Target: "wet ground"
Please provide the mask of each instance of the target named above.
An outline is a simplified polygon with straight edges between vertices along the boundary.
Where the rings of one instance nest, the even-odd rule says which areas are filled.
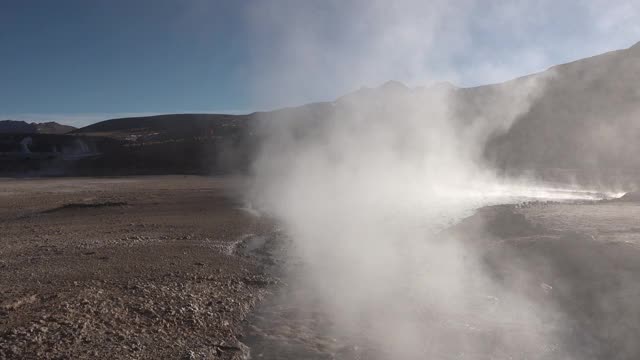
[[[637,303],[640,285],[640,201],[581,201],[567,203],[535,202],[511,206],[496,206],[484,208],[455,226],[440,233],[443,238],[455,237],[479,253],[485,271],[494,277],[490,284],[470,273],[461,278],[468,282],[464,291],[465,306],[452,308],[463,311],[451,312],[426,306],[411,316],[413,334],[422,344],[419,355],[414,352],[404,354],[396,345],[385,347],[385,337],[392,338],[395,328],[390,325],[388,334],[377,330],[396,318],[408,318],[403,309],[412,309],[411,296],[398,291],[395,303],[380,309],[374,316],[347,331],[335,314],[327,311],[325,299],[306,283],[305,266],[290,257],[277,292],[259,305],[249,318],[244,341],[251,349],[252,359],[383,359],[395,358],[466,359],[637,359],[640,354],[635,335],[640,329],[640,307]],[[526,306],[538,310],[519,314],[525,306],[521,299],[526,299]],[[275,250],[276,256],[282,256],[282,251]],[[528,318],[532,314],[542,318]]]

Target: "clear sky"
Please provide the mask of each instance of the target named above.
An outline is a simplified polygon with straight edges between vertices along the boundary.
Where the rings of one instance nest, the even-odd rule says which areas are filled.
[[[181,112],[248,112],[335,98],[361,86],[375,86],[387,80],[396,79],[414,86],[446,80],[462,87],[501,81],[544,69],[553,65],[611,50],[627,47],[640,40],[640,0],[602,1],[434,0],[430,1],[334,0],[228,0],[0,0],[0,117],[41,121],[52,120],[79,125],[117,116]]]

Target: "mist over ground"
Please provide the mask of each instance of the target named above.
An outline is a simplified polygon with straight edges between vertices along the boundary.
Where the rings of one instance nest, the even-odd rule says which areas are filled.
[[[521,285],[497,279],[483,265],[483,232],[442,233],[446,226],[455,223],[482,206],[531,200],[571,200],[604,198],[607,194],[550,187],[522,177],[510,179],[499,176],[483,157],[482,151],[489,136],[504,133],[518,116],[528,111],[530,105],[546,88],[542,78],[519,81],[517,91],[507,85],[498,89],[483,103],[482,112],[470,120],[456,113],[455,93],[447,88],[409,89],[399,83],[390,82],[375,91],[362,90],[334,101],[330,117],[300,123],[298,116],[265,118],[258,130],[263,136],[263,143],[253,169],[255,173],[252,202],[259,209],[276,218],[293,244],[290,255],[304,264],[303,269],[292,276],[292,286],[311,292],[316,300],[295,305],[310,311],[324,311],[332,320],[334,331],[364,339],[370,346],[367,358],[388,358],[419,359],[425,356],[475,358],[491,357],[569,358],[558,334],[563,331],[562,314],[546,303],[544,308],[522,291]],[[512,269],[522,281],[529,276],[526,267]],[[281,302],[299,301],[285,298]]]
[[[512,271],[509,279],[498,277],[483,264],[488,235],[476,228],[471,232],[441,232],[448,225],[455,223],[482,206],[528,200],[573,200],[606,198],[613,189],[593,194],[570,183],[556,188],[522,172],[510,177],[496,165],[496,158],[485,152],[490,142],[500,144],[500,137],[508,133],[516,122],[530,114],[551,89],[558,92],[557,79],[568,76],[562,69],[551,69],[546,72],[475,91],[460,91],[446,82],[416,89],[391,81],[376,89],[362,88],[323,106],[322,118],[300,111],[263,114],[256,130],[264,140],[253,166],[254,182],[252,201],[261,210],[277,219],[293,243],[292,256],[304,264],[291,286],[308,289],[317,300],[298,304],[326,313],[337,332],[349,334],[365,343],[364,358],[396,359],[453,358],[531,358],[535,359],[588,358],[590,352],[579,349],[569,335],[568,316],[551,301],[539,301],[551,286],[535,278],[524,263],[512,264],[512,258],[497,259]],[[349,51],[349,67],[343,75],[341,64],[331,64],[332,58],[339,62],[345,54],[328,54],[320,31],[312,25],[303,27],[303,31],[285,35],[285,53],[272,72],[288,83],[347,81],[401,73],[413,81],[430,81],[444,75],[423,70],[425,59],[442,56],[451,50],[434,47],[433,39],[447,35],[459,40],[469,34],[464,12],[473,2],[403,2],[394,6],[377,1],[371,6],[348,7],[345,17],[373,32]],[[314,7],[302,5],[288,9],[296,22],[313,21]],[[320,79],[312,74],[312,69],[338,70],[323,72]],[[360,33],[355,24],[356,30],[346,31],[347,36]],[[516,154],[501,154],[512,160]]]

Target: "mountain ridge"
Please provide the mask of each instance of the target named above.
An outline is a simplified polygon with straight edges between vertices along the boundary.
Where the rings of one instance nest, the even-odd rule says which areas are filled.
[[[29,123],[21,120],[8,120],[0,120],[0,133],[26,133],[49,134],[64,134],[77,129],[74,127],[69,125],[65,125],[54,122],[45,122],[41,123],[33,122]]]
[[[411,97],[449,95],[453,109],[462,125],[469,125],[478,119],[508,118],[496,104],[509,105],[521,95],[530,103],[511,120],[489,134],[483,149],[479,149],[484,160],[499,170],[514,174],[532,171],[546,174],[550,168],[587,173],[591,176],[599,176],[605,168],[640,174],[640,159],[632,155],[640,152],[640,143],[634,140],[640,137],[640,91],[636,86],[640,81],[640,42],[628,48],[605,53],[553,66],[544,71],[512,79],[501,83],[459,88],[447,83],[412,89],[397,81],[388,82],[376,88],[363,88],[342,96],[331,102],[321,102],[270,111],[239,115],[215,114],[172,114],[107,120],[73,131],[72,134],[115,135],[125,138],[132,134],[145,136],[157,133],[175,133],[183,137],[198,137],[204,134],[222,139],[229,136],[244,146],[257,140],[251,138],[255,132],[254,125],[264,122],[275,121],[294,122],[297,133],[313,132],[319,122],[336,116],[341,109],[363,103],[384,109],[385,116],[393,116],[394,107]],[[528,86],[538,81],[542,84],[536,96]]]

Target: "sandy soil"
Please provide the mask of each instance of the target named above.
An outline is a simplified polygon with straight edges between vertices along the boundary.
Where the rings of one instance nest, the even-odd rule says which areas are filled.
[[[243,320],[270,280],[259,272],[253,259],[237,253],[236,248],[254,235],[271,231],[271,227],[242,210],[234,199],[242,185],[241,179],[172,176],[135,178],[0,180],[0,359],[125,359],[160,359],[243,358],[247,350],[238,340]]]

